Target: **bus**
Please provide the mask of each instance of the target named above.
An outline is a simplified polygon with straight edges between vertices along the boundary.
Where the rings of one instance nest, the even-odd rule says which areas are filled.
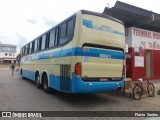
[[[124,25],[121,21],[117,19],[107,15],[95,12],[84,10],[80,10],[62,22],[39,36],[21,48],[21,53],[22,57],[21,60],[20,73],[23,78],[27,78],[31,80],[35,81],[35,86],[40,89],[41,87],[47,94],[51,88],[59,91],[73,94],[76,93],[86,93],[105,92],[114,91],[124,87],[124,77],[125,75],[124,71],[125,55],[124,50],[125,46]]]

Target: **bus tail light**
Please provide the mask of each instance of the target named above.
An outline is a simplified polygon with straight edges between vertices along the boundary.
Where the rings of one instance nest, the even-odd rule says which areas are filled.
[[[77,76],[81,76],[82,68],[82,66],[80,62],[78,63],[76,63],[75,68],[75,73]]]

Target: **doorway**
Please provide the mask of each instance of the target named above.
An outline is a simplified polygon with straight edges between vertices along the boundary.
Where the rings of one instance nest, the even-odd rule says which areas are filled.
[[[149,78],[153,76],[152,65],[152,51],[150,50],[146,50],[146,76]]]

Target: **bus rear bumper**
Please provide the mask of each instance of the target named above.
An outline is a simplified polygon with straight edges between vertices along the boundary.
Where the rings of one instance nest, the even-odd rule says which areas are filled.
[[[77,77],[74,73],[73,75],[72,82],[73,82],[72,84],[72,88],[71,92],[74,94],[75,93],[89,93],[104,92],[108,92],[115,91],[120,88],[123,88],[124,86],[124,79],[123,79],[120,81],[115,81],[99,82],[84,82],[81,77]]]

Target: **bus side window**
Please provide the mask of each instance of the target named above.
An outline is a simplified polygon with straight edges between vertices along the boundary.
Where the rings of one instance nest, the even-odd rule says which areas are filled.
[[[26,56],[27,52],[27,48],[26,50],[27,46],[24,46],[24,53]]]
[[[21,54],[23,55],[23,48],[22,46],[20,53]]]
[[[35,53],[34,52],[35,41],[33,41],[32,44],[31,53]]]
[[[55,41],[54,46],[58,46],[59,44],[59,28],[60,27],[56,28],[55,35]]]
[[[73,19],[70,19],[64,23],[60,26],[60,42],[59,43],[60,45],[65,43],[71,39],[73,37],[74,23]]]
[[[52,31],[51,29],[50,35],[49,44],[49,48],[50,48],[54,47],[55,37],[55,29],[53,29]]]
[[[48,49],[49,47],[49,41],[50,35],[49,31],[46,35],[46,38],[45,49]]]
[[[45,48],[46,39],[46,35],[43,35],[42,38],[41,46],[41,50],[44,50]]]
[[[29,46],[29,54],[33,53],[32,52],[32,43],[30,43]]]
[[[59,43],[60,45],[66,42],[66,31],[67,25],[66,27],[66,22],[64,23],[60,26],[60,38]]]
[[[23,48],[22,46],[20,54],[23,54]]]
[[[37,51],[38,46],[37,48],[38,44],[37,40],[38,42],[37,38],[35,41],[34,52],[38,52]]]
[[[67,23],[67,35],[69,35],[73,34],[74,27],[74,23],[72,18],[71,21],[70,19]]]
[[[30,44],[28,44],[27,47],[27,54],[29,54],[30,48]]]
[[[40,37],[38,40],[38,51],[42,50],[41,49],[42,39]]]
[[[27,55],[27,44],[25,47],[24,53],[25,51],[25,55]]]

